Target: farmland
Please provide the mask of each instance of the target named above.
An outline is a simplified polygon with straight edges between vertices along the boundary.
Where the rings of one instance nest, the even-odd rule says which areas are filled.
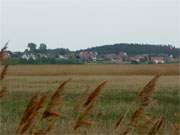
[[[152,79],[154,75],[159,74],[163,75],[158,80],[155,87],[155,90],[152,96],[153,99],[151,104],[146,109],[139,121],[138,128],[134,128],[133,131],[137,134],[146,134],[145,130],[149,130],[152,126],[152,122],[146,127],[141,127],[143,119],[153,119],[155,120],[162,117],[165,119],[165,123],[160,130],[161,134],[170,134],[174,129],[174,125],[178,125],[180,117],[180,64],[140,65],[94,65],[88,64],[90,65],[17,65],[9,67],[3,85],[6,86],[8,91],[5,96],[0,99],[0,107],[1,129],[0,134],[6,135],[10,135],[15,133],[23,113],[31,97],[35,94],[51,96],[58,86],[64,81],[70,78],[72,79],[66,86],[63,95],[63,105],[61,109],[61,113],[51,133],[52,135],[61,134],[74,134],[73,126],[76,121],[78,112],[73,109],[81,95],[89,86],[90,90],[88,94],[98,86],[102,81],[108,81],[98,97],[95,105],[90,113],[89,112],[88,118],[93,120],[94,124],[87,126],[82,126],[79,131],[80,134],[117,134],[128,125],[127,121],[135,110],[138,108],[138,94],[148,82]],[[115,129],[115,125],[118,120],[120,115],[125,112],[128,112],[122,124],[119,129]]]
[[[15,76],[49,76],[68,75],[78,75],[76,76],[83,75],[130,75],[152,75],[156,74],[169,75],[179,75],[180,73],[180,64],[160,64],[154,65],[156,64],[152,64],[146,65],[148,64],[142,65],[144,64],[138,65],[130,65],[126,64],[122,65],[114,64],[97,64],[99,65],[93,64],[88,64],[86,65],[44,65],[20,65],[10,66],[8,71],[8,75]]]

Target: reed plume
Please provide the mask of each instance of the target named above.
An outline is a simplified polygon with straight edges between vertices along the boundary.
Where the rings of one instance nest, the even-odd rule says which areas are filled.
[[[45,123],[46,125],[47,126],[41,129],[35,129],[33,134],[42,134],[44,135],[51,131],[52,128],[60,114],[59,108],[60,110],[61,97],[62,93],[64,90],[65,85],[70,81],[70,79],[65,81],[57,88],[57,89],[52,96],[47,106],[47,107],[43,113],[41,118],[39,122],[40,123],[46,122]]]
[[[144,134],[147,133],[147,132],[150,128],[151,127],[153,126],[155,119],[154,117],[150,117],[146,115],[145,116],[142,123],[139,125],[138,124],[139,132],[140,134]]]
[[[0,75],[0,80],[3,80],[7,72],[8,66],[9,65],[5,65],[5,67],[4,65]]]
[[[4,57],[4,54],[7,49],[7,48],[9,41],[7,42],[6,43],[2,49],[1,48],[0,55],[0,61],[2,61]]]
[[[130,109],[126,110],[127,111],[122,114],[120,114],[119,118],[115,125],[115,129],[116,129],[120,126],[123,121],[123,120],[126,116],[129,110]],[[131,104],[130,108],[132,106]]]
[[[123,135],[126,135],[131,132],[133,128],[137,122],[137,121],[143,112],[144,111],[144,107],[140,106],[132,115],[129,122],[127,127],[125,131],[124,130]]]
[[[139,98],[140,96],[141,103],[139,107],[132,115],[129,122],[127,127],[123,133],[123,135],[126,135],[131,132],[133,128],[137,122],[138,118],[142,115],[145,109],[145,107],[147,107],[149,105],[150,101],[150,97],[151,97],[154,90],[157,79],[161,76],[160,75],[156,75],[152,80],[148,82],[139,94]]]
[[[29,130],[32,125],[34,124],[33,121],[34,121],[39,109],[40,109],[47,98],[47,96],[43,96],[39,99],[37,95],[36,95],[32,97],[28,105],[27,106],[27,107],[20,122],[19,126],[16,133],[19,135],[25,134],[24,133],[28,130]]]
[[[99,94],[102,88],[107,82],[108,81],[105,81],[103,82],[99,85],[98,86],[92,93],[91,92],[84,104],[84,109],[85,107],[84,111],[81,112],[78,119],[75,124],[74,126],[74,130],[76,130],[82,125],[88,125],[93,123],[95,122],[90,121],[85,119],[85,117],[90,111],[93,107],[95,103],[96,99],[96,98]]]
[[[68,80],[63,82],[54,93],[51,98],[49,103],[45,111],[44,111],[42,119],[45,119],[49,117],[55,117],[59,116],[59,112],[57,112],[57,107],[59,106],[60,102],[60,98],[65,86],[70,80],[70,79]]]
[[[121,115],[115,125],[115,129],[117,129],[120,125],[124,117],[124,115]]]
[[[93,102],[89,102],[91,103],[89,104],[85,107],[84,111],[81,112],[78,119],[75,124],[74,129],[75,130],[77,130],[80,126],[84,124],[82,121],[86,121],[84,119],[85,117],[90,111],[93,107],[94,103],[94,100]]]
[[[81,120],[80,123],[80,125],[91,125],[95,124],[95,121],[89,120]]]
[[[32,96],[27,106],[25,111],[24,112],[24,113],[22,117],[19,125],[21,125],[26,122],[26,121],[30,115],[31,113],[32,115],[32,111],[34,107],[38,102],[38,97],[39,96],[35,95],[33,96]]]
[[[7,72],[8,66],[9,65],[7,65],[3,66],[3,67],[0,74],[0,81],[4,81],[3,80]],[[7,48],[8,43],[8,41],[2,49],[1,48],[0,55],[0,61],[2,62],[4,59],[4,54]],[[7,91],[5,86],[1,86],[3,85],[1,83],[0,96],[1,97],[3,97]]]
[[[143,106],[148,106],[150,102],[150,97],[151,97],[153,92],[155,88],[156,83],[158,79],[160,76],[161,75],[158,75],[154,76],[152,80],[147,83],[146,85],[139,94],[140,99]]]
[[[156,121],[152,128],[150,130],[147,135],[155,135],[159,130],[163,124],[164,123],[164,119],[162,117],[161,119]]]
[[[103,87],[107,82],[108,81],[105,81],[103,82],[91,93],[87,99],[84,104],[84,106],[88,106],[86,105],[90,104],[91,101],[96,99],[96,98],[99,94]]]
[[[173,123],[173,127],[172,134],[170,135],[180,135],[180,123],[175,123],[174,125]]]

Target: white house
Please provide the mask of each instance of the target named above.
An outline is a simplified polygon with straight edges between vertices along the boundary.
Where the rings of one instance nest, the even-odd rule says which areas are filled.
[[[31,59],[36,60],[36,56],[33,54],[28,54],[26,53],[22,55],[21,58],[24,59],[28,60]]]

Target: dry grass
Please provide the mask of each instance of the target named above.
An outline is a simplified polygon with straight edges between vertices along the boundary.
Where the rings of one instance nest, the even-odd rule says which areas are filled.
[[[64,89],[64,86],[70,81],[68,80],[62,83],[54,93],[51,98],[46,109],[44,111],[40,120],[41,121],[36,121],[37,123],[33,123],[35,120],[35,118],[38,119],[37,116],[38,114],[38,110],[42,108],[42,106],[46,100],[47,98],[47,96],[43,96],[39,99],[38,100],[38,95],[33,96],[30,101],[26,108],[26,109],[20,122],[19,126],[17,130],[17,134],[20,135],[24,134],[25,132],[29,130],[29,133],[30,135],[41,134],[45,135],[46,134],[52,129],[53,125],[58,117],[59,117],[59,108],[61,100],[61,98],[60,98]],[[38,129],[36,128],[37,124],[38,123],[38,124],[42,122],[45,121],[46,125],[47,126],[41,129]]]
[[[87,86],[86,90],[79,96],[77,100],[73,110],[76,112],[79,112],[80,108],[81,107],[83,102],[84,102],[87,97],[88,94],[90,90],[89,86]]]
[[[102,65],[100,64],[96,65],[90,64],[88,65],[15,65],[10,67],[8,73],[8,75],[15,76],[50,76],[69,75],[95,75],[127,75],[153,75],[157,74],[166,75],[180,75],[180,68],[179,70],[180,64],[171,64],[143,65],[120,65],[112,64]]]
[[[4,96],[7,92],[6,87],[1,87],[0,90],[1,88],[0,93],[0,98]]]
[[[40,109],[45,100],[43,96],[39,101],[37,97],[38,96],[33,96],[30,101],[25,111],[20,123],[17,133],[20,135],[24,133],[30,128],[30,135],[34,135],[36,134],[43,135],[47,134],[51,130],[54,125],[55,122],[59,116],[59,108],[61,100],[62,92],[64,90],[64,86],[70,81],[68,80],[62,83],[54,93],[51,98],[47,107],[42,115],[42,117],[39,123],[44,120],[45,120],[45,128],[38,129],[34,126],[35,128],[33,129],[29,127],[32,126],[32,122],[34,118],[37,114],[38,109]],[[137,128],[137,124],[139,119],[139,117],[141,117],[145,110],[148,106],[150,102],[149,98],[151,97],[155,87],[156,82],[160,75],[156,75],[152,80],[148,82],[146,86],[140,91],[139,96],[141,100],[140,102],[141,102],[138,108],[132,115],[125,129],[122,133],[122,135],[126,135],[134,131],[133,128]],[[102,89],[102,88],[106,83],[106,81],[104,81],[95,89],[91,92],[86,100],[83,105],[83,110],[79,115],[77,121],[75,122],[74,129],[76,132],[81,126],[86,125],[91,125],[95,123],[93,120],[87,120],[86,116],[87,116],[89,112],[93,109],[96,99]],[[153,135],[157,134],[164,122],[164,118],[162,118],[157,120],[147,134],[148,135]],[[116,129],[120,124],[125,116],[123,116],[117,121],[116,125]]]
[[[149,81],[153,76],[119,76],[110,74],[102,75],[104,74],[96,75],[86,75],[86,73],[82,75],[70,74],[66,76],[33,76],[34,72],[29,76],[10,76],[9,72],[5,84],[10,91],[9,95],[0,102],[4,111],[8,111],[9,108],[8,103],[19,113],[14,113],[10,120],[8,118],[10,113],[7,112],[7,117],[2,111],[1,118],[4,124],[6,120],[9,122],[12,118],[15,119],[14,124],[21,119],[17,132],[19,134],[24,134],[24,133],[33,135],[38,134],[49,134],[53,135],[60,134],[73,134],[77,133],[82,134],[119,134],[119,130],[124,135],[132,133],[135,135],[141,133],[152,135],[161,132],[162,129],[165,130],[164,126],[166,123],[167,133],[171,133],[169,126],[165,121],[178,123],[178,120],[172,119],[177,116],[179,110],[177,107],[179,103],[178,94],[179,96],[179,80],[180,78],[178,74],[173,76],[162,76],[159,80],[157,84],[156,83],[159,76],[155,76],[151,81]],[[99,82],[103,80],[108,80],[107,86],[103,88],[106,82],[99,84],[90,94],[89,90]],[[60,82],[61,84],[48,101],[47,98],[52,92],[51,92]],[[7,128],[8,132],[3,130],[1,133],[6,134],[15,132],[14,128]],[[66,88],[64,92],[64,87],[68,81],[62,81],[67,78],[73,78]],[[23,111],[25,107],[24,103],[26,104],[30,96],[31,98],[23,115]],[[79,109],[75,109],[77,104],[82,110],[79,114]],[[87,84],[91,87],[84,91],[83,90]],[[93,125],[83,128],[79,128],[84,125]],[[31,96],[34,92],[39,94],[33,97]],[[12,106],[13,102],[11,101],[17,102],[16,106]],[[177,130],[177,123],[172,129]],[[143,117],[149,116],[148,121]],[[165,111],[163,107],[170,108]],[[42,108],[44,103],[46,107]],[[113,125],[115,125],[116,130],[115,131]],[[176,116],[172,116],[172,114],[176,114]],[[146,125],[144,128],[142,123]],[[6,127],[5,124],[1,127]],[[21,94],[18,96],[15,94]],[[167,110],[172,112],[166,112]],[[61,116],[59,115],[61,110]],[[120,116],[116,115],[120,113]],[[140,130],[146,130],[146,132]],[[88,92],[89,96],[87,96]]]
[[[73,130],[77,130],[77,129],[81,127],[79,126],[85,125],[89,125],[89,123],[92,123],[87,120],[85,120],[85,117],[90,111],[93,107],[94,103],[93,105],[93,102],[92,102],[86,106],[84,110],[84,111],[81,112],[78,119],[75,124],[73,128],[75,129]]]
[[[121,90],[125,90],[130,93],[138,90],[142,89],[147,82],[153,77],[151,76],[107,76],[109,75],[103,76],[72,76],[69,75],[65,76],[50,76],[46,77],[40,76],[33,77],[35,76],[10,76],[6,77],[5,86],[12,92],[25,92],[23,91],[30,92],[47,92],[57,88],[58,84],[62,82],[68,78],[74,78],[71,82],[67,87],[68,91],[66,92],[74,94],[78,93],[82,93],[87,86],[88,85],[89,85],[91,90],[93,88],[92,87],[97,85],[97,82],[100,82],[104,80],[108,80],[108,85],[106,86],[104,91],[111,91],[113,90],[118,92]],[[157,89],[165,89],[165,94],[172,91],[173,89],[177,89],[180,88],[180,83],[179,85],[180,77],[180,76],[163,76],[158,80]]]

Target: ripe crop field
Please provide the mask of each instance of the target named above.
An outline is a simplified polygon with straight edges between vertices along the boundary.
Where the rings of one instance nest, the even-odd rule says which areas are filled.
[[[144,64],[146,65],[128,65],[108,64],[97,64],[99,65],[93,64],[89,64],[85,65],[22,65],[10,66],[9,69],[8,73],[9,75],[32,76],[49,76],[68,75],[152,75],[156,74],[171,75],[179,75],[180,73],[180,64],[163,64],[153,65],[155,64],[150,65]]]
[[[51,131],[46,134],[51,135],[69,135],[73,134],[88,135],[108,135],[112,134],[117,135],[153,135],[157,134],[168,135],[178,135],[180,128],[180,64],[169,64],[147,65],[92,65],[19,65],[9,66],[5,77],[1,85],[7,87],[7,91],[3,97],[0,97],[0,134],[4,135],[19,134],[21,133],[16,131],[20,126],[20,122],[30,100],[35,95],[47,97],[46,101],[43,106],[39,110],[34,121],[31,121],[30,129],[35,128],[42,129],[42,127],[46,127],[47,122],[38,124],[36,121],[44,111],[43,108],[48,108],[48,102],[58,87],[60,87],[63,82],[70,79],[65,86],[61,95],[60,106],[56,111],[60,112],[57,117],[55,113],[53,119],[55,118]],[[146,89],[154,89],[150,96],[146,96],[146,101],[148,98],[148,103],[141,100],[140,93],[143,89],[152,79],[152,81]],[[85,107],[86,117],[84,120],[85,113],[83,113],[85,100],[91,95],[93,102],[93,108],[90,106]],[[159,78],[151,79],[158,74],[162,75]],[[30,134],[29,129],[23,134]],[[96,91],[96,95],[93,97],[93,91]],[[79,119],[82,123],[77,123]],[[101,86],[96,90],[97,86]],[[31,123],[36,123],[35,126]]]

